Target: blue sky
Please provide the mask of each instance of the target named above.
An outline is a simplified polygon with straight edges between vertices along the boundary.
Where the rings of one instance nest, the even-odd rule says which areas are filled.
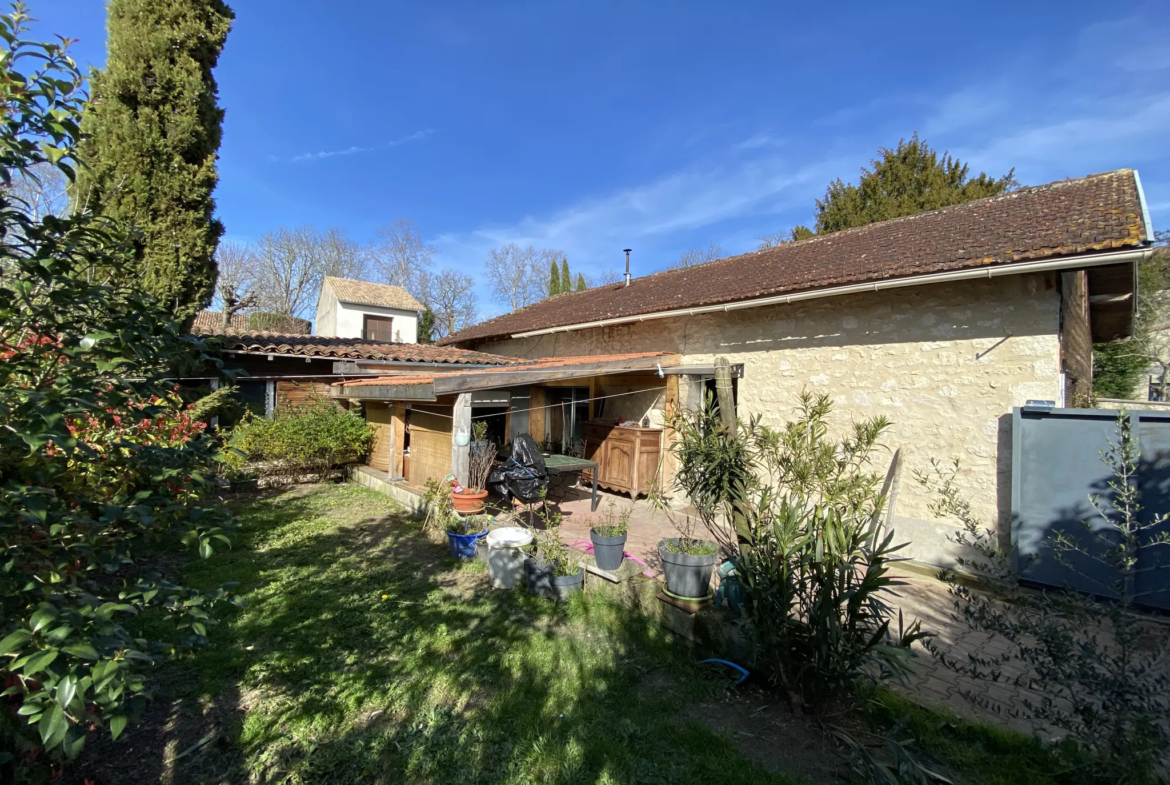
[[[1170,3],[1087,2],[923,4],[726,2],[416,2],[236,0],[237,19],[216,73],[226,114],[217,201],[229,238],[247,241],[281,225],[339,226],[361,241],[394,218],[412,218],[439,252],[438,263],[482,278],[488,248],[511,241],[565,250],[575,272],[622,267],[622,248],[631,247],[635,275],[662,269],[689,247],[718,242],[727,254],[752,250],[758,235],[812,221],[813,202],[836,176],[852,181],[878,148],[915,132],[995,176],[1014,167],[1020,183],[1035,184],[1122,167],[1138,168],[1156,227],[1170,225]],[[100,65],[104,57],[104,4],[98,0],[32,0],[39,30],[80,38],[73,55],[83,64]],[[479,292],[484,316],[500,311],[484,284]]]

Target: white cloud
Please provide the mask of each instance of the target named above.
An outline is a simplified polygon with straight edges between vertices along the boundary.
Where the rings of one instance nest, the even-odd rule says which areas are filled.
[[[404,137],[377,145],[365,147],[361,146],[352,146],[348,148],[300,154],[287,159],[292,163],[320,160],[333,157],[344,156],[383,150],[411,142],[421,141],[434,132],[430,128],[416,132]],[[270,160],[280,160],[269,155]]]

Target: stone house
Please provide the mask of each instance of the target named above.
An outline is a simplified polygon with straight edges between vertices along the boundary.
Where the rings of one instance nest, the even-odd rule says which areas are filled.
[[[736,392],[740,411],[777,426],[787,420],[802,389],[831,394],[841,421],[883,414],[894,423],[885,444],[902,450],[903,462],[894,525],[900,537],[911,542],[910,556],[933,565],[950,563],[952,524],[934,519],[928,496],[913,480],[913,471],[927,469],[931,459],[961,460],[959,486],[982,519],[1005,526],[1010,513],[1011,411],[1033,400],[1056,406],[1084,406],[1092,399],[1092,343],[1128,336],[1136,306],[1136,266],[1152,252],[1153,231],[1136,170],[1117,171],[1012,191],[1004,195],[556,297],[473,326],[444,339],[443,344],[522,359],[627,352],[672,352],[695,371],[683,377],[679,405],[694,406],[718,355],[743,368]]]

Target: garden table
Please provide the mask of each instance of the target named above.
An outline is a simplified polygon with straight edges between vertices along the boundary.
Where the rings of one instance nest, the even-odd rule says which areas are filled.
[[[591,510],[595,512],[599,502],[597,494],[599,467],[598,462],[567,455],[552,454],[543,456],[547,470],[551,473],[556,474],[578,472],[591,469],[592,483]]]

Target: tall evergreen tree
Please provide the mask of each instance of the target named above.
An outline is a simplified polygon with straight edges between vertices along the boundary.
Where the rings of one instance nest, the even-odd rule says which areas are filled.
[[[576,285],[576,291],[583,291],[588,288],[583,274],[578,273]]]
[[[561,281],[559,267],[554,259],[550,264],[549,296],[551,297],[561,293]]]
[[[82,127],[88,139],[82,151],[83,171],[77,198],[88,208],[137,228],[139,234],[133,267],[110,272],[140,283],[143,290],[159,299],[182,321],[209,305],[217,278],[215,251],[224,228],[213,216],[215,205],[212,194],[218,179],[216,167],[223,113],[217,104],[217,88],[212,73],[235,15],[222,0],[110,0],[108,7],[108,50],[106,68],[91,75],[91,100]]]
[[[969,166],[945,153],[940,156],[915,134],[909,141],[902,139],[896,149],[881,148],[881,159],[871,161],[872,170],[864,168],[857,186],[848,184],[839,179],[829,184],[824,200],[817,200],[816,217],[816,234],[824,234],[966,202],[1002,193],[1014,186],[1013,171],[997,180],[984,173],[969,178]],[[812,235],[802,226],[792,231],[792,240],[806,239]]]
[[[560,288],[561,293],[571,292],[573,287],[573,282],[566,257],[562,259],[560,276],[561,290]]]

